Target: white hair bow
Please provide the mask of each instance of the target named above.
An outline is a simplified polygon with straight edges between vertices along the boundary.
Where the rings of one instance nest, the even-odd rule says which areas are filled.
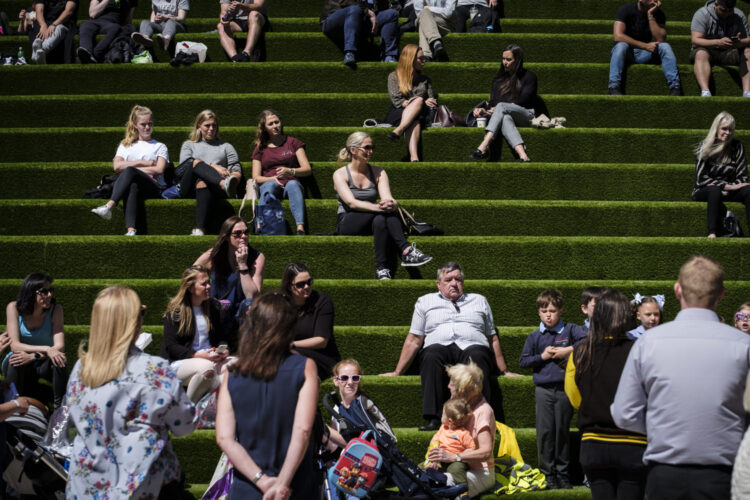
[[[665,296],[662,294],[659,294],[651,296],[657,303],[661,311],[662,310],[665,302]],[[631,304],[640,305],[644,299],[649,296],[643,296],[639,293],[635,293],[633,301],[632,299]]]

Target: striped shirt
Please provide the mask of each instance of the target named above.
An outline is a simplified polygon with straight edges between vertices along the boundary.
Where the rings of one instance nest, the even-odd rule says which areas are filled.
[[[462,350],[473,345],[490,346],[488,337],[496,334],[491,309],[485,297],[478,294],[464,294],[453,303],[438,292],[421,296],[416,302],[409,333],[424,337],[424,348],[433,345],[449,345],[454,343]]]

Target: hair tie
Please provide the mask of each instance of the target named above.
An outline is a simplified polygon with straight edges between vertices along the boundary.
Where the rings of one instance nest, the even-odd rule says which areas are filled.
[[[662,294],[658,294],[649,297],[654,299],[659,307],[660,311],[662,310],[665,303],[665,296]],[[645,298],[650,296],[643,296],[639,293],[636,293],[633,300],[631,302],[632,305],[638,305],[638,306],[642,303]]]

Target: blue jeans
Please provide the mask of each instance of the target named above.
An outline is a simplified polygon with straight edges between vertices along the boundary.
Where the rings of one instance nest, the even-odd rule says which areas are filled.
[[[268,181],[260,185],[259,192],[260,190],[259,205],[265,204],[267,196],[271,194],[282,200],[282,196],[290,200],[290,207],[296,225],[304,225],[304,211],[305,207],[303,191],[301,184],[296,179],[292,179],[283,187],[278,184],[274,181]]]
[[[361,38],[367,35],[371,27],[369,20],[362,9],[356,4],[333,12],[324,22],[322,26],[323,33],[346,52],[357,52]],[[398,57],[398,39],[399,35],[398,22],[398,12],[392,8],[377,13],[376,21],[381,41],[380,53],[381,59],[387,56]]]
[[[652,53],[646,50],[634,48],[623,42],[617,42],[612,50],[611,56],[609,82],[608,87],[611,88],[620,86],[623,72],[626,66],[632,64],[661,64],[663,72],[667,81],[669,88],[680,86],[680,80],[678,71],[676,58],[672,49],[668,43],[658,43],[656,52]]]
[[[399,27],[398,24],[399,13],[394,9],[388,9],[377,13],[376,17],[377,31],[381,38],[380,51],[380,55],[381,59],[390,56],[398,58]]]

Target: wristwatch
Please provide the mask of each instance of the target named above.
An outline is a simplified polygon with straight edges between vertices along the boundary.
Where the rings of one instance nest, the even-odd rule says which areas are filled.
[[[255,484],[259,481],[264,474],[263,471],[259,471],[251,480],[252,483]]]
[[[37,360],[41,359],[42,355],[37,352],[38,353],[34,353],[34,356],[36,360]]]
[[[250,272],[249,268],[247,269],[238,269],[238,272],[241,274],[248,274]]]
[[[455,456],[455,460],[457,463],[461,463],[462,462],[462,458],[461,458],[460,454],[456,454]]]

